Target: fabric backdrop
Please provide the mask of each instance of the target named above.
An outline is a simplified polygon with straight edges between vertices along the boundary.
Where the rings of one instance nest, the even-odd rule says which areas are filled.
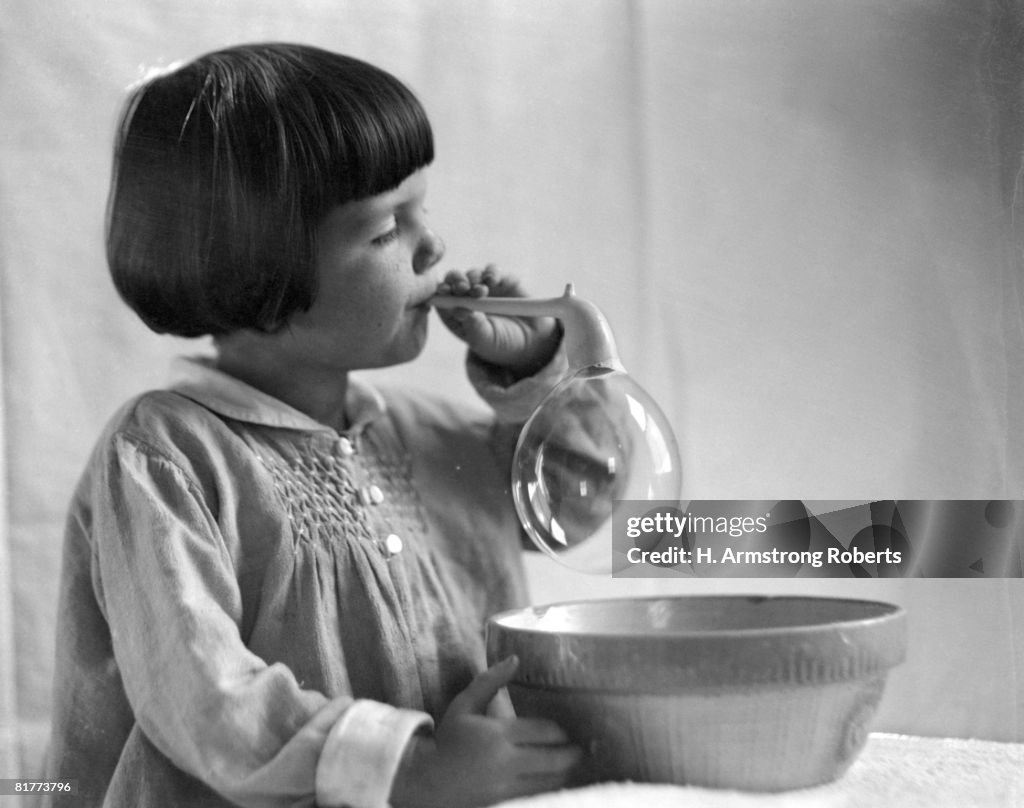
[[[1022,4],[1016,0],[327,0],[191,2],[176,0],[3,0],[0,9],[0,354],[3,488],[0,503],[0,777],[31,776],[45,742],[62,519],[71,488],[104,421],[128,395],[162,383],[169,356],[198,346],[149,334],[118,301],[104,272],[102,227],[113,127],[125,88],[148,70],[225,45],[268,38],[304,41],[366,58],[400,75],[420,94],[433,118],[439,147],[428,204],[453,268],[496,262],[541,295],[559,294],[567,281],[609,314],[626,366],[666,409],[682,444],[687,498],[1024,498],[1024,350],[1020,227],[1022,127]],[[610,581],[571,574],[542,558],[532,561],[536,601],[659,591],[791,590],[886,598],[908,606],[911,628],[910,660],[893,678],[878,720],[883,730],[1024,740],[1024,591],[1015,581]],[[398,373],[411,384],[468,395],[458,344],[436,325],[426,354]]]

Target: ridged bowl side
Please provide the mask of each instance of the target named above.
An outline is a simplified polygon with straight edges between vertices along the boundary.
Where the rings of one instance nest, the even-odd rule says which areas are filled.
[[[866,742],[868,727],[884,688],[884,675],[865,680],[853,680],[814,687],[672,696],[641,694],[634,695],[510,686],[510,695],[518,715],[549,718],[557,722],[587,753],[581,781],[630,780],[644,782],[660,782],[752,791],[774,792],[817,785],[837,779],[849,766]]]

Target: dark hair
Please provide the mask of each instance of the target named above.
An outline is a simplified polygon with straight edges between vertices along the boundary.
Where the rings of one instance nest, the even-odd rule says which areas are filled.
[[[141,84],[127,98],[115,146],[114,168],[107,211],[107,261],[120,297],[155,331],[187,337],[224,334],[239,329],[276,330],[292,313],[309,308],[315,295],[316,228],[331,207],[391,190],[433,159],[433,136],[424,109],[409,89],[390,74],[360,60],[304,45],[270,43],[239,46],[207,54],[184,66]]]

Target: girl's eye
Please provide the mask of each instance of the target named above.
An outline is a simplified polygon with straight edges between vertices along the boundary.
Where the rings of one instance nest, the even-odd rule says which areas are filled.
[[[384,246],[397,239],[399,232],[397,225],[390,230],[372,239],[372,243],[376,246]]]

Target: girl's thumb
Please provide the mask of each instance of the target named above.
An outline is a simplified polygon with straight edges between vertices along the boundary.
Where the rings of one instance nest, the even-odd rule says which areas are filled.
[[[478,674],[467,687],[453,701],[450,709],[455,712],[484,714],[489,704],[496,694],[512,680],[518,668],[519,661],[517,656],[512,655],[496,663],[486,670]]]

